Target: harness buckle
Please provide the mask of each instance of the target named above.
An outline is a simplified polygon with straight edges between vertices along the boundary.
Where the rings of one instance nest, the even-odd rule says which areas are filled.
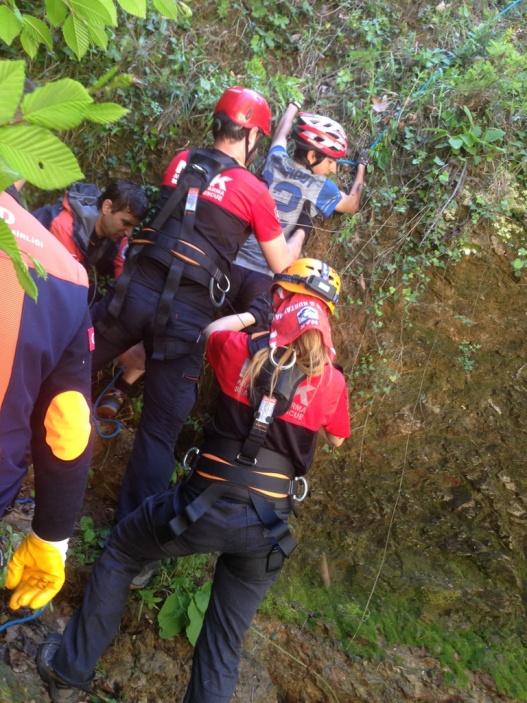
[[[236,457],[236,461],[240,464],[247,467],[254,467],[257,463],[257,462],[256,458],[252,459],[245,457],[240,453],[238,453]]]
[[[309,487],[306,479],[303,475],[299,477],[294,477],[294,483],[301,482],[303,486],[303,492],[301,496],[296,496],[296,490],[292,497],[294,501],[301,502],[307,497]],[[298,489],[298,486],[295,487]]]
[[[182,464],[185,470],[189,473],[193,470],[195,462],[200,453],[199,448],[195,447],[191,447],[186,453],[182,460]]]

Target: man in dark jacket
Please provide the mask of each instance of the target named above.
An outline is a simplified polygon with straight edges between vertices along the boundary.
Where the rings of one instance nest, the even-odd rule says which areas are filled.
[[[66,248],[80,262],[84,265],[94,266],[99,274],[117,277],[115,262],[121,242],[132,234],[133,230],[145,218],[149,206],[147,197],[142,188],[134,182],[126,180],[116,180],[108,185],[101,194],[95,184],[78,182],[71,185],[60,204],[43,206],[32,213]]]
[[[90,392],[91,350],[93,346],[93,332],[87,304],[87,275],[84,269],[44,227],[17,202],[17,193],[0,192],[0,217],[13,231],[38,290],[37,304],[26,294],[17,278],[12,262],[4,252],[0,251],[0,298],[2,302],[2,350],[0,360],[0,517],[13,505],[28,468],[27,452],[30,448],[35,480],[35,510],[31,533],[22,541],[9,562],[6,587],[14,590],[9,606],[15,610],[23,606],[41,608],[60,590],[65,578],[64,565],[68,541],[84,496],[91,451]],[[47,278],[36,278],[33,261],[37,259],[47,272]]]

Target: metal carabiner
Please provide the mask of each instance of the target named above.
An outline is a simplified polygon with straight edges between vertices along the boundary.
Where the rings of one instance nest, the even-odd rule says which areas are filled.
[[[293,500],[298,501],[296,502],[301,502],[307,497],[309,486],[308,488],[308,483],[305,477],[301,476],[299,477],[295,477],[294,480],[296,482],[301,482],[303,485],[304,490],[302,495],[298,498],[296,494],[293,495]]]
[[[230,283],[229,279],[225,276],[225,280],[227,283],[226,289],[222,289],[219,283],[215,278],[211,277],[209,284],[209,293],[212,304],[217,308],[221,308],[224,304],[226,295],[230,289]],[[216,286],[220,293],[219,299],[215,297],[215,290]]]
[[[193,467],[192,464],[194,460],[200,453],[199,448],[195,447],[191,447],[186,453],[182,460],[182,464],[185,470],[188,472],[192,471]],[[188,459],[192,457],[191,462],[190,460],[190,464]]]
[[[278,367],[279,361],[278,363],[274,357],[274,354],[277,350],[282,348],[287,349],[287,347],[273,347],[270,351],[269,357],[271,362],[273,366]],[[293,349],[292,361],[288,364],[284,364],[281,368],[285,370],[292,368],[296,362],[296,350]]]

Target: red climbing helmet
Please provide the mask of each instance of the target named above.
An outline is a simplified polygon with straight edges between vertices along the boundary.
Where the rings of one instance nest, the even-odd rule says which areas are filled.
[[[271,125],[272,117],[271,110],[267,101],[262,95],[251,89],[237,86],[227,89],[221,96],[214,110],[214,115],[222,112],[237,125],[248,128],[257,127],[263,132],[265,136],[269,136],[271,132]]]
[[[308,149],[314,149],[328,157],[335,159],[341,158],[345,156],[347,152],[347,140],[346,135],[341,125],[332,119],[318,114],[300,112],[298,116],[292,131],[292,137],[295,142],[301,146]]]

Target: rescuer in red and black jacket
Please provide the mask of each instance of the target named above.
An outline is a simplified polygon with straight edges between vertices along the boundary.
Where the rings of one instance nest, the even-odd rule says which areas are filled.
[[[214,108],[212,128],[214,148],[185,150],[175,156],[166,170],[154,219],[131,240],[123,272],[112,291],[92,311],[96,337],[93,367],[95,372],[142,340],[146,354],[143,409],[130,459],[122,485],[116,516],[117,522],[142,503],[144,499],[168,486],[174,469],[174,447],[181,429],[195,403],[204,350],[203,331],[216,314],[215,303],[228,288],[231,263],[250,233],[254,232],[269,266],[274,272],[281,272],[300,255],[305,232],[299,230],[286,242],[276,212],[276,207],[265,184],[247,169],[264,135],[270,135],[271,111],[266,99],[256,91],[236,86],[225,91]]]
[[[31,533],[22,541],[9,562],[6,587],[14,590],[9,606],[15,610],[22,606],[41,608],[60,590],[64,581],[64,564],[68,540],[83,499],[88,472],[91,450],[90,400],[91,354],[93,335],[87,301],[87,272],[54,237],[6,191],[0,195],[0,216],[13,232],[38,290],[38,302],[24,292],[9,256],[0,250],[0,284],[2,347],[0,358],[0,517],[13,505],[28,467],[27,451],[31,452],[35,484],[35,509]],[[45,279],[35,275],[31,256],[39,262],[48,274]]]
[[[300,259],[274,278],[273,321],[261,347],[256,339],[241,330],[257,321],[250,311],[220,319],[206,327],[207,357],[219,381],[220,397],[203,445],[188,452],[183,463],[190,473],[172,489],[151,497],[115,526],[99,559],[95,562],[81,604],[61,635],[52,632],[39,647],[36,668],[58,700],[77,700],[78,689],[89,690],[96,663],[117,633],[133,579],[150,561],[196,554],[218,553],[209,604],[194,650],[191,677],[183,703],[229,703],[235,690],[242,643],[262,599],[279,576],[285,559],[297,546],[287,524],[294,503],[307,497],[307,478],[318,436],[336,448],[351,434],[345,375],[332,363],[335,355],[328,316],[338,300],[341,280],[335,270],[319,260]]]

